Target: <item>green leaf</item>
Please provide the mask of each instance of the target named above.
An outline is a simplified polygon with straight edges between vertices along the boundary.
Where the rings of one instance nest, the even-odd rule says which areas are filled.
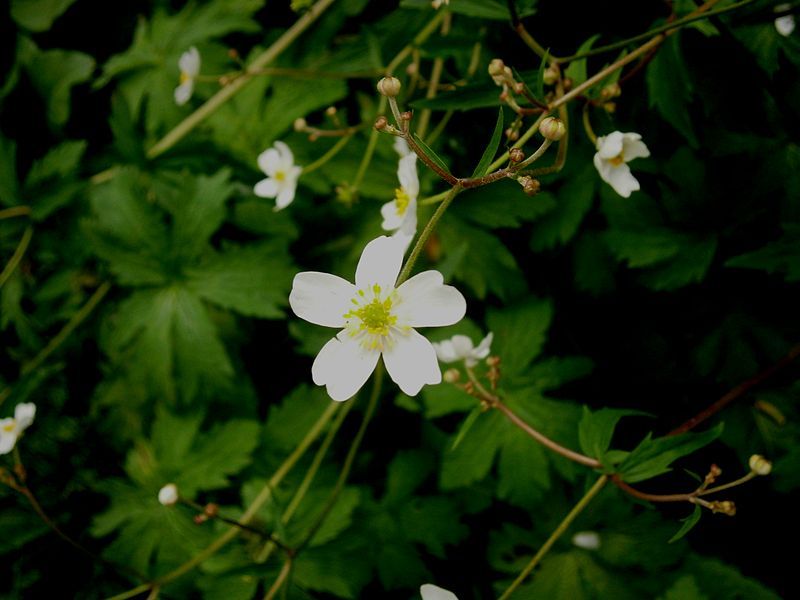
[[[470,177],[475,178],[484,176],[488,171],[488,169],[496,153],[500,143],[503,131],[504,120],[503,109],[498,110],[498,115],[494,131],[488,145],[485,149],[478,164]]]
[[[669,471],[669,465],[676,460],[695,451],[707,445],[716,439],[722,432],[723,426],[720,424],[714,428],[698,434],[691,433],[654,439],[649,435],[636,447],[620,465],[618,471],[625,482],[633,483],[649,479]]]
[[[474,424],[477,419],[484,410],[481,405],[476,405],[469,413],[462,423],[454,439],[450,449],[455,450]]]
[[[699,505],[695,505],[692,514],[681,520],[683,524],[677,532],[669,539],[668,543],[673,543],[684,537],[699,521],[702,515],[702,510]]]
[[[690,555],[685,564],[684,569],[693,575],[700,586],[703,592],[714,598],[756,598],[760,600],[779,600],[780,596],[757,580],[744,576],[737,567],[726,564],[717,559],[694,555]]]
[[[583,83],[587,78],[587,60],[585,57],[579,59],[573,60],[566,69],[564,73],[565,77],[572,79],[573,83],[573,86]],[[592,36],[588,39],[580,46],[575,54],[581,54],[590,50],[595,42],[599,39],[600,35],[597,34]]]
[[[786,223],[784,227],[784,234],[778,239],[769,243],[757,250],[728,259],[725,263],[725,267],[762,270],[768,273],[777,273],[783,276],[788,282],[800,281],[800,225]]]
[[[14,141],[7,139],[0,134],[0,206],[13,206],[21,203],[21,199],[19,196],[19,187],[16,169],[16,144]]]
[[[535,251],[542,251],[570,241],[576,234],[585,216],[591,207],[593,202],[597,177],[593,165],[587,164],[579,173],[575,174],[563,185],[556,191],[556,205],[554,210],[547,213],[534,224],[529,247]]]
[[[74,174],[87,148],[87,141],[68,141],[58,145],[49,150],[45,156],[39,160],[35,161],[27,175],[25,182],[25,187],[40,185],[54,178],[66,178]]]
[[[523,223],[533,221],[556,208],[557,202],[552,194],[543,192],[531,197],[527,196],[516,181],[502,180],[490,185],[467,190],[461,194],[450,210],[452,213],[464,218],[477,225],[488,228],[519,228]]]
[[[600,460],[609,449],[616,426],[621,418],[627,416],[646,416],[647,414],[640,411],[604,408],[596,411],[591,411],[588,407],[584,406],[582,419],[579,425],[579,440],[582,451],[587,455]]]
[[[550,300],[530,298],[523,302],[507,306],[500,310],[489,309],[487,317],[487,328],[494,333],[492,352],[501,358],[504,376],[520,375],[526,370],[532,360],[538,356],[546,340],[546,334],[553,316],[553,306]]]
[[[681,55],[679,43],[679,36],[670,36],[664,43],[648,66],[646,78],[648,90],[649,105],[656,108],[665,120],[669,123],[686,138],[693,147],[697,147],[699,143],[694,132],[694,128],[689,115],[689,104],[693,95],[693,85],[686,71],[686,63]]]
[[[447,9],[454,13],[477,18],[504,21],[509,21],[511,17],[506,2],[499,0],[451,0]],[[430,10],[430,0],[402,0],[400,4],[401,8],[414,8]],[[519,7],[519,12],[521,17],[529,16],[535,12],[532,8]]]
[[[43,32],[50,29],[54,21],[70,7],[77,0],[11,0],[11,16],[19,25],[33,32]]]
[[[442,159],[418,136],[415,133],[413,136],[415,141],[426,156],[436,164],[440,168],[445,172],[448,173],[450,172],[448,168]]]
[[[444,92],[433,98],[422,98],[412,101],[411,105],[414,109],[449,110],[465,111],[480,108],[496,107],[500,105],[499,92],[496,85],[488,83],[469,83],[452,91]]]

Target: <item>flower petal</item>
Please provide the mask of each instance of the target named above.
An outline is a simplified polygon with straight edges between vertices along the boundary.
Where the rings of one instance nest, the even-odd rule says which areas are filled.
[[[279,187],[279,191],[276,200],[276,205],[275,210],[280,210],[287,207],[288,205],[292,203],[295,197],[297,184],[296,181],[287,180]]]
[[[408,144],[404,138],[397,136],[395,139],[393,146],[394,150],[399,154],[401,158],[410,155],[411,151]]]
[[[16,406],[15,411],[15,418],[17,425],[18,431],[22,431],[28,428],[33,423],[36,413],[36,405],[33,403],[21,403]]]
[[[13,448],[16,442],[18,434],[18,430],[15,420],[11,418],[0,419],[0,456],[9,453]]]
[[[199,73],[201,64],[201,58],[199,52],[196,47],[192,46],[189,50],[183,53],[179,59],[178,64],[180,71],[192,78],[196,77]]]
[[[451,340],[445,340],[438,343],[432,343],[438,359],[442,362],[447,363],[451,363],[459,360],[459,359],[454,346]]]
[[[623,153],[624,161],[628,162],[637,158],[645,158],[650,156],[650,152],[646,145],[641,140],[641,135],[636,133],[626,133],[623,137]]]
[[[395,336],[392,341],[383,351],[384,362],[391,378],[400,388],[403,392],[411,396],[415,396],[425,384],[437,384],[441,382],[442,378],[435,351],[430,341],[419,333],[412,329],[407,334]]]
[[[420,587],[420,593],[422,597],[422,600],[458,600],[455,594],[449,591],[432,584],[425,584]]]
[[[325,385],[329,396],[336,401],[344,401],[354,396],[364,384],[375,369],[380,353],[377,349],[371,349],[363,348],[359,341],[343,332],[332,339],[321,349],[312,366],[312,379],[316,385]]]
[[[619,130],[605,136],[598,137],[596,144],[597,150],[601,158],[610,159],[619,155],[623,150],[623,134]]]
[[[451,325],[461,320],[466,312],[466,302],[464,296],[454,287],[443,284],[443,276],[438,271],[430,270],[418,274],[403,283],[397,290],[399,300],[396,306],[396,314],[400,324],[415,327],[426,327]]]
[[[397,176],[401,186],[411,199],[416,199],[419,193],[419,182],[416,163],[417,158],[415,154],[410,154],[400,159],[398,166]]]
[[[610,183],[611,172],[614,168],[609,161],[602,158],[599,152],[594,154],[593,161],[595,166],[602,180],[608,183]]]
[[[381,236],[369,242],[362,252],[355,274],[355,283],[358,288],[366,288],[377,284],[385,290],[393,289],[402,264],[404,250],[403,245],[391,237]]]
[[[638,181],[632,174],[626,163],[611,169],[608,182],[620,196],[627,198],[632,192],[640,189],[640,185]]]
[[[397,213],[397,206],[395,201],[390,201],[381,206],[381,214],[383,218],[382,227],[384,230],[391,231],[398,229],[403,223],[405,215]]]
[[[254,190],[255,195],[266,198],[273,198],[277,196],[279,192],[279,183],[274,179],[269,177],[260,181],[255,185]]]
[[[329,327],[344,327],[346,321],[343,315],[352,308],[351,299],[356,295],[356,289],[354,285],[335,275],[318,272],[301,272],[294,277],[292,289],[289,298],[289,303],[295,315],[314,324]]]
[[[294,158],[293,154],[288,145],[281,141],[275,141],[273,144],[274,148],[276,148],[280,156],[282,164],[287,171],[290,168],[294,165]]]
[[[493,332],[489,332],[481,341],[475,349],[473,354],[475,358],[482,359],[486,358],[489,354],[491,349],[491,345],[493,340]]]
[[[194,83],[192,79],[189,79],[175,88],[174,93],[174,98],[177,105],[181,106],[187,103],[191,97],[193,90]]]
[[[281,167],[282,161],[279,152],[273,148],[269,148],[258,156],[257,161],[259,167],[266,175],[273,176]]]

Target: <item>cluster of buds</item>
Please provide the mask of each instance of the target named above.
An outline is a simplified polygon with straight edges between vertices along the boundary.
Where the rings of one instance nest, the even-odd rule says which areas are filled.
[[[728,516],[735,516],[736,512],[736,506],[734,502],[726,500],[722,501],[713,501],[708,503],[708,508],[714,513],[719,513],[724,514]]]
[[[716,464],[712,464],[709,470],[704,479],[701,489],[704,489],[713,484],[722,473],[722,471]]]
[[[618,83],[611,83],[602,88],[599,95],[599,102],[607,113],[614,113],[616,109],[616,104],[613,100],[621,95],[621,88]]]
[[[539,180],[527,175],[525,176],[521,176],[517,178],[517,182],[521,185],[525,194],[529,196],[534,196],[539,192],[541,188],[541,184]]]
[[[524,84],[515,80],[512,70],[499,58],[495,58],[489,63],[488,72],[497,86],[503,88],[503,93],[506,94],[510,91],[515,94],[521,94],[524,90]]]
[[[198,525],[202,524],[211,519],[217,516],[219,512],[219,506],[215,503],[207,503],[203,508],[203,512],[196,515],[193,518],[194,523]]]
[[[493,356],[486,357],[486,363],[489,368],[487,374],[487,378],[493,391],[496,390],[501,375],[500,370],[500,366],[501,360],[499,356]]]

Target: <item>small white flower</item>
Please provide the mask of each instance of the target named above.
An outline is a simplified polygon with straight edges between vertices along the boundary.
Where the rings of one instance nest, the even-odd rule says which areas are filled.
[[[796,24],[795,18],[793,14],[787,14],[774,20],[774,25],[778,33],[786,38],[794,32]],[[773,11],[779,12],[791,9],[791,5],[787,4],[782,4],[775,7]]]
[[[255,185],[254,192],[257,196],[268,198],[276,198],[276,211],[287,207],[294,199],[298,181],[302,168],[294,164],[294,155],[284,142],[275,141],[272,148],[266,150],[257,157],[258,167],[268,176]]]
[[[0,455],[6,454],[12,451],[18,439],[24,431],[33,423],[36,412],[36,407],[34,403],[22,403],[15,406],[14,417],[8,417],[0,420]]]
[[[316,385],[325,385],[331,398],[337,401],[348,400],[364,385],[382,356],[389,375],[402,391],[411,396],[416,395],[425,384],[439,384],[442,377],[432,344],[413,328],[444,326],[456,323],[465,315],[466,301],[459,291],[443,283],[443,275],[433,270],[422,272],[395,287],[403,259],[404,247],[396,238],[381,236],[365,245],[355,273],[355,285],[335,275],[317,272],[302,272],[295,276],[289,299],[290,306],[297,316],[314,324],[343,329],[321,349],[312,366],[312,379]]]
[[[588,550],[595,550],[599,549],[601,542],[599,534],[593,531],[583,531],[581,532],[577,532],[572,538],[572,543],[577,547]]]
[[[594,156],[594,164],[603,180],[611,185],[618,194],[627,198],[632,192],[641,189],[638,180],[633,176],[627,163],[637,158],[644,158],[650,155],[648,148],[641,140],[641,135],[634,133],[624,133],[616,131],[606,136],[602,136],[597,139],[596,146],[597,152]]]
[[[158,498],[159,503],[165,506],[172,506],[177,503],[179,496],[177,485],[170,483],[159,489]]]
[[[449,5],[449,0],[432,0],[431,4],[433,8],[437,10],[443,5]]]
[[[403,137],[397,136],[394,141],[393,146],[394,150],[398,153],[401,158],[407,156],[412,153],[406,141]]]
[[[175,104],[182,105],[186,104],[191,97],[193,92],[195,80],[199,74],[201,66],[201,58],[198,49],[194,46],[182,54],[178,62],[180,73],[180,83],[176,88],[174,92]]]
[[[416,165],[416,154],[408,154],[399,160],[397,174],[401,186],[395,190],[395,198],[381,207],[381,214],[383,218],[382,226],[384,230],[393,231],[401,228],[407,231],[416,231],[417,219],[417,199],[419,192],[419,182]]]
[[[425,584],[420,587],[420,593],[423,600],[458,600],[457,596],[453,593],[449,591],[432,584]]]
[[[463,360],[466,366],[471,368],[478,364],[479,361],[486,358],[489,354],[494,334],[490,331],[482,341],[475,348],[472,341],[468,336],[462,335],[456,335],[448,340],[433,344],[438,358],[442,362],[447,363],[451,363]]]

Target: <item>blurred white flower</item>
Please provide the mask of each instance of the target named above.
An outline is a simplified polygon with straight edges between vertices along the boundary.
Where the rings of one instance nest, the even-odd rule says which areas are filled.
[[[201,66],[201,58],[198,50],[194,46],[182,54],[178,62],[180,73],[180,82],[174,92],[174,96],[176,104],[183,105],[191,98],[193,92],[195,80],[199,74]]]
[[[178,502],[179,496],[178,490],[176,484],[170,483],[159,489],[158,498],[159,503],[165,506],[171,506]]]
[[[34,403],[22,403],[15,406],[14,417],[8,417],[0,420],[0,455],[6,454],[12,451],[18,439],[24,431],[33,423],[36,412],[36,407]]]
[[[634,133],[624,133],[616,131],[606,136],[598,137],[596,144],[597,152],[594,156],[594,164],[603,180],[611,185],[614,190],[620,195],[627,198],[632,192],[641,189],[638,180],[633,176],[627,163],[634,159],[648,157],[650,153],[647,147],[641,140],[641,135]]]
[[[348,400],[364,385],[382,356],[389,375],[402,391],[411,396],[416,395],[425,384],[439,384],[442,377],[432,344],[413,328],[451,325],[463,318],[466,310],[466,301],[459,291],[443,283],[443,277],[438,271],[430,270],[415,275],[396,288],[395,284],[402,264],[404,247],[396,238],[381,236],[365,245],[355,273],[355,285],[335,275],[317,272],[302,272],[295,276],[289,299],[290,306],[297,316],[314,324],[343,329],[321,349],[312,366],[312,379],[316,385],[325,385],[331,398],[337,401]]]
[[[257,157],[258,167],[268,176],[255,185],[254,192],[257,196],[268,198],[276,198],[276,211],[287,207],[294,199],[298,181],[302,168],[294,164],[293,154],[287,145],[280,141],[275,141],[272,148],[266,150]]]
[[[462,335],[456,335],[448,340],[433,344],[435,350],[438,358],[442,362],[447,363],[451,363],[463,360],[466,366],[471,368],[478,364],[479,361],[486,358],[489,354],[493,337],[493,333],[489,332],[476,348],[472,341],[468,336]]]
[[[588,550],[596,550],[600,548],[601,543],[599,534],[593,531],[582,531],[573,535],[572,542],[577,547]]]
[[[793,14],[787,14],[774,20],[774,25],[778,33],[783,36],[786,37],[790,35],[794,32],[796,24],[795,17]],[[787,4],[776,5],[774,9],[775,12],[780,12],[791,9],[791,5]]]
[[[449,0],[432,0],[431,4],[433,8],[438,10],[442,5],[449,5]]]
[[[423,600],[458,600],[457,596],[453,593],[449,591],[432,584],[425,584],[420,587],[420,593]]]

